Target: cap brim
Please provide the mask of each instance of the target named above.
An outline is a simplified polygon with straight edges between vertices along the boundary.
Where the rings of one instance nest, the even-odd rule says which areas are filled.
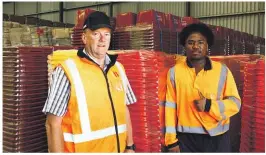
[[[91,27],[85,27],[84,29],[88,28],[93,31],[98,29],[101,28],[108,28],[112,30],[114,29],[109,25],[105,24],[98,24],[100,25],[95,25]]]

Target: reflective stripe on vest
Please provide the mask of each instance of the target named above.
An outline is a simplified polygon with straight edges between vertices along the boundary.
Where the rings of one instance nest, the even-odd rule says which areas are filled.
[[[77,101],[80,118],[80,122],[81,126],[82,134],[63,133],[64,139],[67,142],[81,143],[84,142],[98,139],[106,137],[111,135],[115,135],[115,128],[114,126],[107,128],[95,131],[91,131],[89,114],[88,111],[87,105],[85,92],[79,72],[76,66],[76,65],[72,59],[67,59],[66,64],[70,72],[70,74],[73,80],[74,87],[76,94]],[[123,124],[118,126],[118,133],[122,133],[126,131],[126,126],[127,125]]]
[[[125,73],[123,69],[121,64],[118,62],[115,63],[115,64],[117,67],[122,78],[123,88],[124,86],[125,93],[129,92],[133,92],[133,91],[129,83],[128,78],[127,78]],[[128,106],[130,103],[130,102],[125,94],[125,101],[127,102],[125,102]]]
[[[127,87],[125,86],[127,86],[127,82],[128,82],[125,74],[120,63],[117,62],[115,63],[117,67],[122,78],[122,81],[125,92],[126,92]]]
[[[226,117],[224,113],[225,106],[222,100],[220,100],[220,99],[222,92],[223,89],[225,85],[227,74],[228,71],[226,66],[223,63],[222,66],[219,80],[218,87],[217,96],[218,104],[220,112],[221,116],[222,114],[222,118],[221,122],[222,121],[226,119]]]
[[[115,65],[116,65],[121,76],[122,80],[123,87],[125,92],[127,92],[127,87],[128,89],[127,84],[128,82],[125,74],[120,63],[116,62]],[[126,101],[127,99],[126,94],[125,97],[125,103],[130,103]]]
[[[226,79],[228,70],[227,69],[227,68],[223,63],[222,66],[219,80],[217,94],[217,99],[219,100],[221,97],[222,91],[225,84]]]
[[[66,142],[70,142],[79,143],[94,140],[103,138],[109,136],[114,135],[116,134],[115,129],[115,127],[111,127],[96,131],[86,132],[82,134],[76,134],[76,135],[69,133],[63,133],[64,137],[64,139]],[[123,125],[119,125],[118,128],[118,134],[122,133],[126,131],[126,126],[125,124]]]
[[[175,67],[172,67],[170,70],[170,80],[173,87],[174,89],[176,87],[175,80]]]
[[[175,133],[180,132],[189,133],[206,134],[208,133],[210,136],[214,136],[220,133],[225,132],[229,130],[229,124],[225,124],[223,125],[220,123],[218,123],[217,127],[213,128],[214,129],[207,130],[203,127],[193,127],[178,125],[178,127],[174,128],[176,127],[169,127],[171,126],[165,127],[165,132],[168,133]]]

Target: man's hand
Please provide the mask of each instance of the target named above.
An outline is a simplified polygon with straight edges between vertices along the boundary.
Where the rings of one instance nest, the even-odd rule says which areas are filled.
[[[169,152],[180,152],[180,149],[178,144],[177,146],[173,147],[167,150],[169,150]]]
[[[124,153],[135,153],[135,151],[131,149],[125,149]]]
[[[206,103],[206,98],[203,98],[199,100],[194,100],[194,103],[196,107],[199,112],[204,112],[205,107]]]

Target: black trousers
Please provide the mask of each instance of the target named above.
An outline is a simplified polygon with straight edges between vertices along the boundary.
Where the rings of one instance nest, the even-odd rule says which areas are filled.
[[[210,135],[200,134],[182,133],[178,133],[177,136],[179,142],[180,152],[231,152],[230,140],[229,133],[227,132],[221,135],[211,137]]]

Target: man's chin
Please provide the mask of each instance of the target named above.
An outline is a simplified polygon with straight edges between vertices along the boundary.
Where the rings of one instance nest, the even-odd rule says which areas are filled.
[[[105,53],[109,50],[105,48],[103,48],[101,49],[96,50],[99,52],[97,53],[103,54],[107,54]]]
[[[191,57],[192,62],[193,61],[197,61],[201,60],[205,58],[204,56],[201,56],[197,57]]]

